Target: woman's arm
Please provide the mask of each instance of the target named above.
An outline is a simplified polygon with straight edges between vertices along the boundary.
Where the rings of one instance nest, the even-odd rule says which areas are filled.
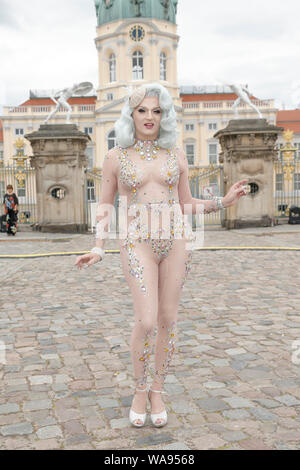
[[[188,178],[188,162],[185,153],[179,148],[177,152],[180,169],[180,177],[178,187],[178,191],[179,199],[182,211],[184,214],[208,213],[219,210],[215,199],[205,200],[193,197],[191,193]],[[234,204],[242,196],[248,194],[242,186],[249,181],[246,179],[238,182],[231,186],[231,187],[226,195],[220,199],[222,204],[225,208]]]
[[[114,148],[109,151],[105,156],[102,169],[101,190],[100,198],[98,202],[96,219],[97,223],[96,232],[96,246],[103,249],[108,233],[110,223],[114,209],[114,203],[118,187],[117,178],[117,165],[116,154],[117,150]]]
[[[180,205],[183,213],[188,214],[194,214],[203,212],[207,213],[218,210],[217,205],[215,200],[204,200],[196,198],[192,196],[189,184],[188,177],[188,171],[189,173],[187,157],[183,151],[184,150],[178,149],[177,153],[180,169],[180,177],[178,187],[178,192]]]

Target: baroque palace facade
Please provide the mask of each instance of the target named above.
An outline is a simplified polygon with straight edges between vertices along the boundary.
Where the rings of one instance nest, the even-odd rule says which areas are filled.
[[[101,169],[105,153],[116,144],[114,129],[114,123],[119,116],[128,92],[125,87],[131,86],[136,87],[148,82],[159,82],[168,89],[173,98],[178,118],[179,137],[178,144],[184,148],[191,168],[195,169],[218,163],[219,145],[213,135],[220,129],[226,127],[228,121],[234,117],[232,106],[237,97],[229,88],[212,86],[203,87],[183,86],[179,87],[177,73],[177,53],[179,38],[177,32],[176,17],[178,0],[95,0],[97,23],[95,43],[98,53],[98,85],[94,93],[87,96],[70,98],[69,102],[73,109],[71,120],[83,131],[90,135],[91,141],[87,148],[90,169]],[[12,157],[17,153],[16,142],[26,134],[37,130],[55,106],[48,92],[30,91],[29,99],[16,107],[5,107],[2,118],[3,138],[0,158],[5,166],[13,163]],[[259,100],[252,96],[253,101],[267,120],[276,125],[276,110],[272,99]],[[255,112],[250,107],[243,105],[238,108],[241,118],[256,118]],[[66,110],[61,109],[48,124],[64,123],[66,118]],[[24,154],[30,156],[32,152],[30,144],[25,140]]]

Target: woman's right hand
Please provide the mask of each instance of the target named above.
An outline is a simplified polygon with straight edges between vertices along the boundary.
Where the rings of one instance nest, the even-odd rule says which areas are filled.
[[[81,269],[86,266],[90,266],[98,262],[102,259],[100,255],[96,253],[88,253],[77,257],[75,264],[79,269]]]

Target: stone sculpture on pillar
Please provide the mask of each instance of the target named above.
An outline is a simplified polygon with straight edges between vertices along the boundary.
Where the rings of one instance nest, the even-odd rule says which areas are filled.
[[[235,119],[239,119],[239,115],[238,110],[237,108],[241,101],[253,108],[258,115],[261,120],[263,117],[258,108],[251,102],[250,97],[251,99],[251,94],[248,89],[248,85],[232,84],[228,84],[232,91],[238,95],[238,97],[234,103],[232,107],[234,109],[235,115]]]
[[[70,117],[71,117],[72,109],[67,100],[74,95],[84,95],[91,91],[93,87],[92,83],[88,82],[83,82],[79,84],[74,84],[73,86],[56,91],[50,98],[56,103],[55,109],[49,114],[43,124],[47,124],[50,119],[56,114],[61,106],[67,109],[68,111],[66,119],[66,124],[71,124]]]

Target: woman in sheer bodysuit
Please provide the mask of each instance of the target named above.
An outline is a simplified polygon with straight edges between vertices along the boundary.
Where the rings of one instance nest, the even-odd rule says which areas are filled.
[[[192,251],[187,244],[195,240],[195,236],[182,214],[199,214],[199,206],[205,214],[232,205],[242,196],[246,194],[244,185],[248,180],[239,181],[232,186],[225,197],[208,200],[202,200],[192,197],[188,180],[188,163],[184,152],[175,146],[176,140],[176,116],[171,96],[165,88],[158,84],[150,84],[139,88],[129,97],[115,126],[118,145],[108,152],[104,160],[102,171],[102,185],[99,205],[96,247],[103,249],[111,215],[104,217],[113,209],[116,193],[119,192],[121,202],[120,211],[127,215],[125,236],[119,235],[119,245],[123,272],[131,292],[133,300],[135,322],[131,337],[131,354],[135,383],[135,392],[130,412],[130,422],[138,427],[145,423],[147,395],[151,405],[151,418],[154,425],[158,427],[166,424],[167,416],[162,397],[164,383],[175,348],[177,315],[181,292],[191,265]],[[76,263],[78,268],[99,262],[102,258],[97,250],[77,258]],[[150,372],[149,363],[154,342],[154,331],[157,326],[157,332],[155,344],[154,371]],[[146,382],[150,373],[152,380],[150,390]]]

